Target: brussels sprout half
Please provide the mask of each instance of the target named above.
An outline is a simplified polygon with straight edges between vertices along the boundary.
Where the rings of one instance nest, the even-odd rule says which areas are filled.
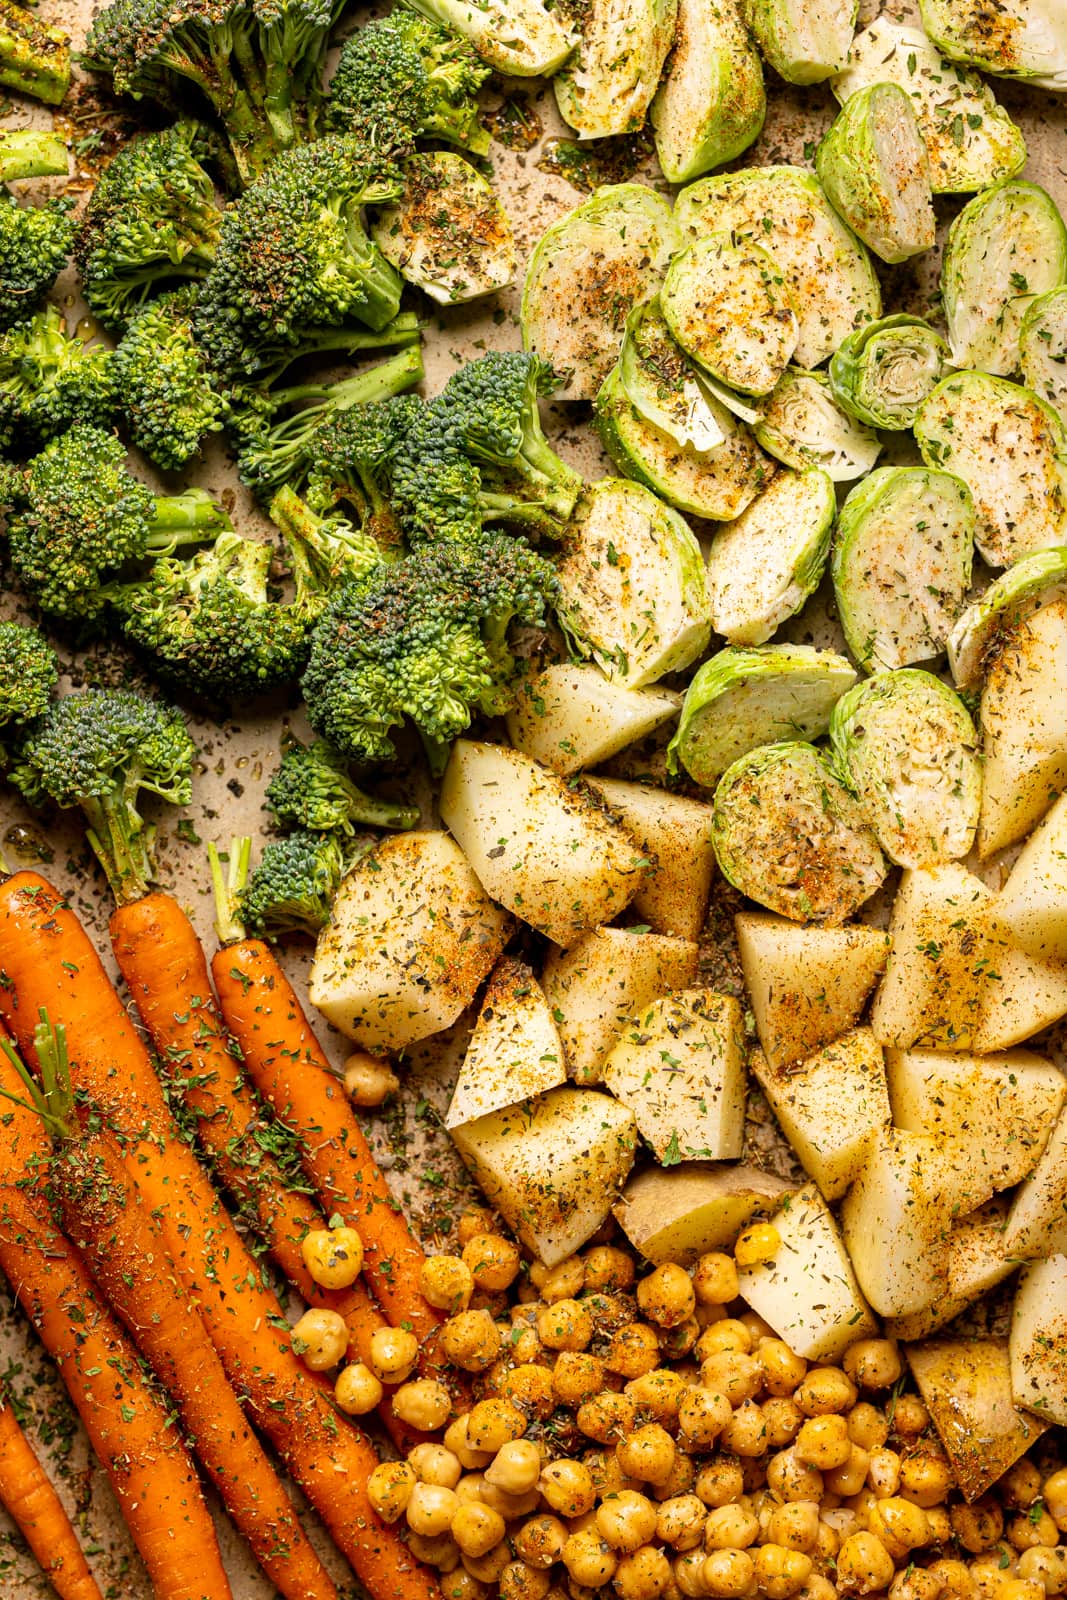
[[[739,15],[736,0],[679,0],[674,44],[650,114],[660,167],[669,183],[682,184],[735,158],[758,137],[765,119],[766,101],[761,60]]]
[[[834,703],[856,682],[856,672],[843,656],[806,645],[785,644],[752,648],[728,647],[703,663],[688,686],[677,729],[668,749],[667,766],[675,775],[682,767],[695,782],[712,789],[732,762],[756,747],[785,739],[816,739],[827,732]]]
[[[880,468],[850,492],[841,510],[834,543],[832,575],[840,621],[851,653],[867,672],[892,670],[939,656],[970,585],[975,523],[974,505],[966,485],[948,474],[919,467]]]
[[[785,742],[759,747],[734,762],[720,779],[713,802],[712,837],[720,870],[730,883],[755,902],[793,920],[841,924],[878,890],[890,870],[857,801],[842,785],[811,743]]]
[[[798,315],[800,333],[794,354],[797,364],[809,369],[823,362],[853,329],[881,315],[880,291],[867,252],[831,207],[814,175],[794,166],[751,168],[703,179],[682,190],[675,203],[675,218],[683,235],[691,241],[716,233],[732,234],[735,244],[752,244],[770,254],[781,269]]]
[[[977,512],[976,544],[984,559],[993,567],[1004,567],[1033,552],[1067,542],[1067,432],[1057,413],[1028,389],[998,377],[971,371],[953,374],[942,381],[921,406],[913,428],[924,462],[951,472],[968,484]]]
[[[764,404],[754,431],[758,441],[767,452],[786,465],[801,470],[812,465],[819,468],[835,482],[847,482],[862,477],[874,467],[882,447],[876,434],[847,414],[837,402],[826,373],[788,369]]]
[[[579,36],[575,52],[552,80],[555,97],[562,118],[585,140],[635,132],[643,127],[673,38],[678,0],[585,0],[579,11]]]
[[[507,76],[530,77],[548,76],[557,71],[574,48],[574,39],[561,23],[559,10],[547,10],[541,0],[429,0],[410,0],[413,9],[468,39],[483,59],[497,71]]]
[[[921,318],[908,314],[896,314],[856,330],[833,355],[828,368],[834,397],[847,413],[868,426],[902,432],[913,425],[919,406],[951,367],[950,351],[941,336]]]
[[[971,718],[959,697],[932,674],[914,669],[886,672],[852,687],[834,706],[829,729],[835,764],[846,786],[855,794],[887,857],[899,866],[928,869],[966,856],[974,840],[981,804],[981,770],[976,752],[977,734]]]
[[[1011,0],[993,5],[987,0],[919,0],[924,29],[936,46],[951,58],[994,74],[1025,79],[1056,92],[1067,89],[1067,14],[1060,0]]]
[[[563,382],[558,398],[593,400],[617,358],[627,315],[632,308],[656,297],[671,257],[681,248],[681,238],[667,201],[643,184],[630,183],[601,188],[545,231],[529,262],[523,291],[521,315],[524,345],[549,361]]]
[[[656,301],[637,308],[628,318],[617,370],[625,393],[643,418],[680,444],[701,451],[711,451],[735,431],[731,420],[722,417],[722,404],[709,394],[696,367],[673,338]]]
[[[706,569],[714,630],[733,644],[763,644],[785,620],[797,612],[819,584],[828,556],[837,501],[831,479],[817,468],[796,472],[784,468],[738,518],[716,533]]]
[[[896,264],[932,247],[936,239],[929,161],[909,95],[895,84],[879,82],[850,96],[816,150],[815,169],[826,195],[841,217],[882,260]]]
[[[661,312],[675,340],[692,358],[724,384],[745,394],[762,395],[773,389],[796,347],[799,329],[796,311],[780,266],[767,252],[750,242],[735,247],[727,234],[713,234],[696,240],[671,261],[660,294]]]
[[[929,156],[933,193],[968,193],[1015,174],[1024,166],[1027,152],[1021,131],[997,103],[990,89],[978,76],[943,59],[921,30],[899,25],[883,13],[854,39],[845,69],[832,80],[832,90],[841,103],[871,84],[893,82],[909,93]]]
[[[1061,286],[1037,297],[1030,305],[1023,319],[1019,336],[1020,365],[1024,381],[1036,394],[1054,407],[1067,423],[1067,286]]]
[[[941,288],[951,350],[956,365],[1007,377],[1020,367],[1019,337],[1021,322],[1034,297],[1067,282],[1067,229],[1051,197],[1039,186],[1016,178],[1001,182],[970,201],[953,221],[946,243],[941,267]]]
[[[948,657],[955,683],[961,688],[974,688],[981,680],[986,662],[994,652],[999,641],[1034,613],[1050,603],[1067,598],[1067,546],[1046,549],[1020,559],[999,576],[958,618],[948,638]]]
[[[856,24],[858,0],[747,0],[747,13],[749,24],[765,57],[778,73],[789,82],[802,85],[823,81],[841,70],[846,60]]]
[[[431,299],[444,304],[466,302],[508,286],[514,279],[517,265],[515,245],[508,216],[487,179],[462,156],[453,152],[416,153],[404,165],[405,194],[396,205],[379,210],[371,232],[386,259],[394,265],[404,279],[422,289]]]

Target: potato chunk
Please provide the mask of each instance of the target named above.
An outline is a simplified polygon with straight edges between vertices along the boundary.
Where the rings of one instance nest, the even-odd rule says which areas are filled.
[[[589,786],[642,847],[652,864],[631,903],[632,910],[656,932],[696,940],[704,927],[716,865],[711,835],[712,806],[647,785],[597,777],[588,779]]]
[[[843,1234],[858,1282],[873,1308],[883,1316],[903,1316],[929,1307],[944,1291],[947,1267],[946,1242],[958,1194],[953,1172],[938,1143],[928,1136],[894,1129],[881,1129],[875,1136],[864,1167],[842,1203],[841,1216]]]
[[[891,952],[887,970],[871,1009],[871,1028],[883,1045],[907,1048],[917,1044],[949,1050],[965,1050],[971,1047],[979,1017],[988,958],[986,912],[991,896],[983,883],[954,862],[931,869],[905,870],[894,904],[890,928]]]
[[[906,1353],[916,1382],[952,1466],[960,1491],[969,1503],[977,1499],[1033,1445],[1049,1425],[1021,1410],[1013,1398],[1007,1341],[998,1339],[936,1340],[910,1345]]]
[[[927,1338],[953,1320],[970,1305],[1010,1275],[1019,1264],[1004,1251],[1004,1230],[1007,1206],[1002,1196],[994,1198],[955,1224],[948,1236],[946,1255],[946,1280],[944,1292],[929,1306],[918,1312],[896,1318],[886,1318],[884,1326],[886,1335],[906,1342]]]
[[[1060,1114],[1032,1174],[1017,1190],[1004,1235],[1005,1250],[1016,1257],[1025,1259],[1067,1252],[1067,1108]]]
[[[1036,1414],[1046,1426],[1051,1423],[1067,1426],[1067,1255],[1059,1254],[1028,1266],[1022,1272],[1014,1301],[1009,1345],[1012,1390],[1016,1404]]]
[[[1062,687],[1067,678],[1067,601],[1055,601],[1018,626],[988,670],[980,704],[983,764],[983,793],[978,835],[979,851],[983,859],[1025,836],[1043,816],[1057,793],[1067,787],[1067,701]]]
[[[1062,795],[1023,847],[996,901],[995,913],[999,927],[1009,942],[1042,962],[1067,962],[1067,795]]]
[[[562,1084],[567,1079],[563,1048],[547,1000],[534,974],[524,962],[505,955],[497,965],[490,978],[444,1123],[449,1129],[507,1107]]]
[[[772,1212],[795,1186],[755,1167],[711,1164],[692,1162],[664,1172],[650,1168],[630,1181],[612,1212],[635,1249],[653,1264],[669,1261],[688,1266],[703,1253],[731,1247],[743,1227],[758,1213]]]
[[[606,760],[678,715],[682,700],[677,692],[659,687],[632,689],[608,678],[595,664],[554,663],[520,684],[516,705],[507,718],[508,735],[515,747],[565,777]]]

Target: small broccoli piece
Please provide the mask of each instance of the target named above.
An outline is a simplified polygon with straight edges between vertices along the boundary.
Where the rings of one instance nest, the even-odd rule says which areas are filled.
[[[121,147],[95,184],[75,240],[74,251],[88,305],[107,326],[122,327],[157,291],[205,276],[217,249],[221,219],[212,182],[202,162],[212,149],[210,137],[194,123],[179,122],[166,131],[145,135]]]
[[[367,794],[351,780],[346,759],[324,740],[316,739],[308,747],[295,740],[284,752],[281,763],[271,779],[266,792],[266,806],[279,826],[353,837],[358,826],[405,830],[415,827],[420,811]]]
[[[511,621],[541,626],[558,589],[553,567],[517,538],[487,536],[477,544],[447,543],[421,549],[398,563],[373,570],[363,581],[346,584],[333,595],[313,633],[310,658],[302,684],[312,727],[349,757],[384,761],[396,756],[390,733],[408,719],[414,722],[436,761],[444,746],[467,728],[476,710],[493,715],[507,708],[519,666],[507,643]]]
[[[57,27],[47,25],[31,11],[12,0],[0,0],[0,85],[53,106],[60,104],[66,95],[71,80],[70,37]]]
[[[456,371],[442,392],[415,419],[396,453],[393,471],[393,494],[403,531],[413,543],[479,537],[485,524],[516,523],[555,537],[564,530],[582,487],[582,478],[549,447],[540,425],[538,395],[552,391],[551,369],[535,355],[519,352],[492,352]]]
[[[400,543],[399,525],[391,504],[393,459],[422,406],[420,398],[406,394],[332,414],[320,423],[305,452],[311,464],[307,479],[307,501],[312,510],[328,515],[342,501],[356,510],[361,526],[386,550]]]
[[[152,302],[131,321],[113,356],[117,389],[134,444],[165,471],[178,471],[197,455],[205,437],[222,429],[229,413],[226,398],[215,388],[213,374],[193,334],[191,314],[196,294],[195,286],[189,285]]]
[[[0,182],[6,183],[28,178],[67,176],[69,168],[69,156],[66,144],[58,135],[49,131],[37,129],[6,130],[0,134]]]
[[[295,586],[294,608],[311,623],[321,615],[332,593],[342,584],[361,580],[382,564],[383,553],[371,535],[354,527],[342,517],[319,518],[289,487],[283,487],[271,501],[270,516],[283,535],[289,555]]]
[[[335,837],[301,830],[265,845],[259,866],[252,872],[238,902],[238,915],[251,935],[274,940],[292,933],[305,933],[314,938],[328,922],[331,906],[346,867],[345,853]]]
[[[7,448],[19,444],[40,445],[62,433],[75,421],[103,424],[113,415],[117,405],[112,353],[103,346],[86,346],[81,340],[69,336],[65,320],[57,307],[50,306],[0,336],[0,446]]]
[[[47,711],[59,675],[57,659],[51,647],[36,629],[4,620],[0,625],[0,729],[18,731]]]
[[[153,872],[154,825],[146,823],[139,810],[141,790],[178,805],[189,803],[195,748],[180,712],[132,691],[89,689],[56,701],[30,729],[11,777],[31,806],[50,800],[62,810],[81,806],[89,825],[89,841],[100,861],[120,905],[146,894]]]
[[[367,23],[344,43],[330,89],[326,123],[331,131],[354,133],[378,149],[406,153],[420,136],[446,142],[478,155],[487,154],[491,139],[479,121],[478,92],[490,73],[469,42],[424,17],[398,8],[385,18]]]
[[[129,564],[185,544],[202,543],[230,524],[226,515],[203,490],[191,489],[176,497],[156,497],[127,470],[125,449],[115,436],[91,424],[76,423],[13,476],[14,512],[8,517],[8,535],[14,567],[23,585],[44,612],[84,624],[97,619],[108,603],[107,583]]]
[[[67,263],[76,225],[69,215],[70,203],[66,198],[52,199],[40,207],[20,206],[9,192],[0,191],[0,329],[6,329],[28,316],[37,308]]]

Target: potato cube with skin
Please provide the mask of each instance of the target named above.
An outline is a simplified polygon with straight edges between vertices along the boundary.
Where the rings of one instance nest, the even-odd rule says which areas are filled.
[[[992,895],[981,881],[954,862],[932,869],[905,870],[893,907],[890,929],[891,949],[888,966],[873,1003],[870,1021],[874,1034],[884,1046],[907,1048],[918,1045],[957,1052],[972,1048],[982,1006],[985,979],[992,956],[987,912]]]
[[[736,1160],[743,1146],[746,1083],[744,1035],[741,1007],[735,998],[703,990],[687,990],[653,1001],[617,1039],[603,1063],[603,1081],[616,1097],[633,1110],[639,1131],[661,1163],[672,1164],[688,1159]]]
[[[598,928],[568,950],[551,952],[541,977],[544,990],[560,1033],[569,1074],[579,1083],[599,1082],[605,1058],[621,1032],[632,1025],[650,1002],[674,990],[689,987],[696,975],[699,950],[693,941],[662,936],[640,929]]]
[[[1067,962],[1067,797],[1066,793],[1060,797],[1024,845],[993,907],[999,931],[1009,943],[1043,962]]]
[[[1026,1259],[1067,1252],[1067,1107],[1060,1114],[1032,1174],[1016,1191],[1005,1231],[1004,1242],[1006,1251],[1017,1258]]]
[[[804,1059],[855,1027],[872,987],[885,968],[890,942],[883,931],[861,925],[835,928],[801,925],[769,914],[744,912],[734,917],[741,963],[761,1045],[769,1063],[779,1069]]]
[[[731,1248],[739,1233],[756,1214],[772,1212],[796,1186],[755,1167],[692,1162],[664,1172],[652,1168],[632,1178],[612,1212],[634,1249],[655,1265],[667,1261],[689,1266],[705,1253]]]
[[[814,1183],[788,1198],[771,1219],[783,1242],[770,1260],[737,1269],[741,1297],[795,1353],[810,1361],[835,1363],[852,1342],[877,1333],[877,1324],[859,1286],[835,1220]]]
[[[314,1006],[345,1035],[372,1052],[401,1049],[449,1026],[472,1001],[478,987],[499,957],[511,927],[510,918],[489,899],[456,842],[445,832],[415,832],[383,838],[361,856],[342,881],[333,904],[330,922],[319,938],[309,979],[309,996]]]
[[[1067,784],[1067,700],[1062,691],[1067,678],[1067,601],[1054,601],[1017,626],[989,668],[982,693],[979,719],[982,733],[983,789],[978,835],[978,850],[983,859],[1026,836]]]
[[[880,1130],[873,1140],[865,1165],[841,1205],[841,1226],[858,1283],[875,1311],[884,1316],[902,1316],[928,1308],[944,1292],[947,1269],[947,1236],[959,1198],[953,1174],[938,1143],[928,1136],[889,1128]]]
[[[579,1249],[606,1219],[616,1196],[631,1170],[636,1144],[636,1130],[632,1112],[608,1095],[596,1091],[561,1087],[526,1103],[504,1109],[453,1129],[452,1137],[462,1157],[489,1201],[533,1254],[550,1267]]]
[[[760,1050],[753,1053],[750,1066],[799,1161],[828,1201],[840,1198],[862,1169],[874,1134],[890,1122],[890,1108],[882,1049],[868,1029],[858,1027],[786,1071],[775,1071]]]
[[[507,717],[508,734],[514,747],[565,777],[606,760],[677,716],[683,699],[677,692],[659,687],[632,689],[608,678],[595,664],[554,663],[519,684],[515,706]]]
[[[564,1052],[547,1000],[534,974],[523,961],[504,956],[491,975],[444,1122],[449,1129],[523,1101],[566,1082]]]
[[[656,932],[697,940],[705,924],[715,869],[715,857],[711,834],[712,806],[647,785],[597,777],[588,779],[589,787],[641,846],[652,863],[631,903],[632,911]]]
[[[1058,1254],[1023,1268],[1014,1300],[1009,1345],[1012,1392],[1016,1403],[1045,1422],[1067,1426],[1067,1254]]]
[[[568,948],[589,930],[618,917],[636,893],[649,864],[642,851],[622,827],[608,819],[601,810],[551,772],[520,752],[494,745],[462,740],[455,742],[444,776],[440,796],[440,813],[488,895],[557,944]]]

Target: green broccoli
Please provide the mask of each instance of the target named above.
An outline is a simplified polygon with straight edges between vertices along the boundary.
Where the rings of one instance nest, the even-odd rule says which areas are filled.
[[[153,874],[154,826],[146,822],[139,811],[141,790],[178,805],[189,803],[195,748],[180,712],[135,692],[107,689],[88,689],[54,702],[30,729],[10,776],[31,806],[50,800],[62,810],[80,806],[88,820],[90,841],[120,905],[146,894]]]
[[[331,131],[354,133],[379,150],[406,154],[420,136],[452,144],[477,155],[487,154],[491,140],[479,121],[478,93],[490,72],[468,41],[420,15],[398,8],[385,18],[367,23],[344,43],[331,85],[326,123]]]
[[[0,625],[0,729],[17,733],[46,712],[59,676],[57,659],[52,648],[36,629],[10,621],[2,621]],[[0,758],[6,758],[6,754],[0,746]]]
[[[7,183],[21,179],[67,176],[70,164],[67,146],[59,136],[52,132],[40,129],[20,129],[0,131],[0,182]]]
[[[210,268],[218,243],[222,214],[216,202],[213,184],[202,162],[213,150],[210,136],[194,122],[179,122],[166,131],[148,134],[122,146],[96,182],[73,245],[86,300],[101,321],[112,327],[122,327],[160,288],[173,288],[185,281],[201,279]]]
[[[475,711],[494,715],[507,708],[519,666],[507,643],[510,622],[542,626],[557,590],[554,568],[518,538],[488,535],[476,544],[447,542],[423,548],[395,564],[373,569],[363,581],[345,584],[332,597],[314,630],[303,688],[312,727],[350,757],[376,761],[395,757],[391,733],[408,718],[416,725],[436,766],[444,746],[467,728]]]
[[[442,392],[417,415],[398,448],[393,465],[393,497],[403,531],[413,543],[480,539],[484,524],[515,523],[555,537],[563,532],[583,485],[580,475],[560,459],[545,440],[540,421],[537,396],[552,391],[551,368],[537,356],[520,352],[491,352],[456,371]]]
[[[150,303],[131,321],[113,356],[117,389],[133,443],[165,471],[178,471],[197,455],[205,437],[222,429],[229,414],[227,400],[215,387],[213,374],[192,333],[192,311],[196,295],[195,285],[187,285]]]
[[[64,98],[71,82],[70,43],[68,35],[57,27],[47,25],[32,12],[13,0],[0,0],[0,86],[37,99],[49,105],[59,105]]]
[[[346,867],[345,850],[333,835],[299,831],[265,845],[259,865],[252,873],[238,900],[237,911],[243,925],[251,935],[274,940],[296,932],[315,937],[328,922],[330,909]]]
[[[13,511],[8,518],[8,538],[16,574],[42,611],[83,625],[99,618],[108,603],[107,584],[129,564],[185,544],[202,543],[230,524],[225,514],[203,490],[190,489],[175,497],[156,497],[127,470],[125,449],[115,436],[92,424],[76,423],[12,476]]]
[[[76,225],[70,214],[71,202],[67,197],[54,198],[39,206],[20,206],[11,192],[3,189],[0,193],[0,330],[8,328],[27,317],[36,309],[65,266],[71,249]],[[32,130],[11,132],[0,136],[0,184],[32,177],[66,176],[69,164],[66,146],[54,135]]]
[[[312,510],[328,515],[342,501],[357,511],[361,526],[386,550],[400,543],[399,525],[392,507],[392,464],[399,446],[423,404],[415,395],[405,395],[336,412],[321,421],[305,450],[310,466],[307,477],[307,501]]]
[[[69,336],[65,320],[56,306],[50,306],[0,335],[0,447],[43,444],[66,430],[75,421],[103,424],[115,413],[117,402],[112,353],[103,346],[88,346],[79,339]]]
[[[276,823],[283,828],[295,828],[323,834],[338,834],[351,839],[359,825],[405,831],[417,825],[419,810],[384,800],[363,791],[351,780],[346,759],[324,740],[316,739],[308,747],[295,740],[284,752],[281,763],[271,779],[266,792],[266,804]]]
[[[311,511],[292,489],[286,486],[279,490],[271,503],[269,515],[283,535],[289,555],[295,586],[294,608],[312,624],[321,615],[332,593],[342,584],[361,580],[383,563],[383,553],[372,536],[337,515],[322,519]]]

